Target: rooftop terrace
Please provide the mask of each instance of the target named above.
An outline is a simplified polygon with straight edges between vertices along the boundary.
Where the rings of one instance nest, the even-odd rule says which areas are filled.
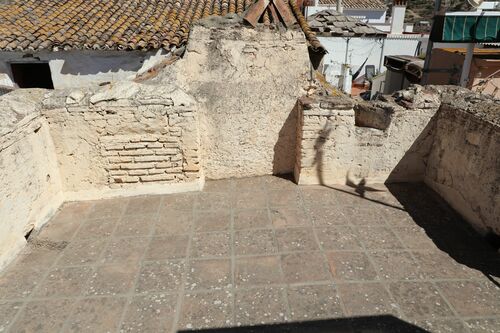
[[[298,186],[284,179],[273,177],[258,177],[207,182],[203,192],[66,203],[49,223],[29,237],[28,248],[0,275],[0,331],[21,332],[171,332],[228,327],[227,332],[252,331],[247,326],[277,324],[265,327],[267,332],[424,332],[497,332],[500,325],[500,292],[497,279],[500,275],[500,258],[449,206],[423,184],[403,184],[354,188],[345,186]]]

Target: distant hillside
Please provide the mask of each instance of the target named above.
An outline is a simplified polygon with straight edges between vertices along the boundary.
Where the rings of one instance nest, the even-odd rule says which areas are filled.
[[[406,22],[430,21],[433,17],[434,5],[434,0],[408,0],[406,15]],[[468,6],[465,0],[442,0],[442,4],[450,11],[467,10]]]

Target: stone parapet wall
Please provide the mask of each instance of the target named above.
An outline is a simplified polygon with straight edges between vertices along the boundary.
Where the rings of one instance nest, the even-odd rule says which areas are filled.
[[[172,184],[201,183],[199,137],[195,101],[177,88],[128,83],[105,88],[98,92],[85,91],[57,92],[48,95],[43,102],[46,107],[42,112],[48,120],[54,140],[65,191],[73,193],[73,196],[81,195],[84,191],[93,190],[95,196],[100,189],[103,196],[130,191],[154,184],[158,186]],[[168,191],[168,186],[162,190]]]
[[[432,143],[433,118],[438,105],[431,103],[424,105],[409,105],[405,108],[390,101],[364,105],[344,96],[331,96],[327,97],[303,98],[299,101],[300,112],[297,132],[302,133],[298,142],[298,159],[295,171],[295,176],[299,184],[344,184],[348,182],[358,182],[362,179],[374,183],[390,181],[422,181],[425,171],[425,157]]]
[[[40,90],[31,90],[27,92],[16,91],[0,97],[0,268],[6,265],[23,247],[26,243],[24,236],[34,228],[38,228],[50,219],[63,201],[63,196],[56,156],[52,138],[49,132],[49,127],[45,119],[40,113],[40,100],[43,95],[44,91]]]

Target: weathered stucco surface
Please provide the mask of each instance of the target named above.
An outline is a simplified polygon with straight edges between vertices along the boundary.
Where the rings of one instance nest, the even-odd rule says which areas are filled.
[[[59,173],[55,151],[46,120],[40,114],[40,98],[44,92],[39,90],[13,92],[0,98],[0,244],[0,268],[7,264],[20,250],[26,243],[24,235],[33,228],[38,228],[50,218],[63,201]]]
[[[168,67],[161,79],[167,82],[175,81],[200,102],[200,130],[202,141],[202,162],[207,178],[241,177],[277,173],[293,172],[294,162],[296,119],[294,106],[298,97],[304,94],[308,84],[309,62],[306,41],[301,31],[284,31],[258,30],[236,25],[229,28],[223,27],[224,19],[204,20],[192,29],[188,46],[183,59]]]
[[[438,193],[455,209],[478,230],[484,233],[493,232],[500,236],[500,104],[498,100],[491,99],[464,89],[459,89],[443,96],[443,101],[438,114],[434,140],[428,160],[425,178],[425,182]]]

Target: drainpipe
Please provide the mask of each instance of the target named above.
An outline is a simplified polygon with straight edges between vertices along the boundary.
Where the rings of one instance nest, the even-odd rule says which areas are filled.
[[[464,61],[460,80],[460,86],[463,87],[467,87],[469,80],[470,70],[473,57],[475,43],[468,43]]]

